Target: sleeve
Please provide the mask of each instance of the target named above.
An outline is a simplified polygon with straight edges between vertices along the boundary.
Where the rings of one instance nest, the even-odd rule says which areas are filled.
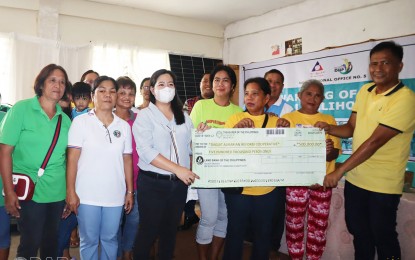
[[[334,148],[339,149],[340,151],[342,150],[340,138],[337,137],[332,135],[328,135],[328,138],[332,139],[334,144]],[[335,118],[329,115],[327,122],[328,123],[332,125],[337,125],[337,121],[336,123]]]
[[[287,103],[285,103],[282,109],[281,114],[282,115],[289,113],[294,111],[293,107]]]
[[[154,141],[155,141],[153,136],[154,130],[155,125],[149,114],[149,110],[148,107],[145,111],[143,109],[135,121],[133,125],[133,134],[136,141],[137,150],[140,160],[146,163],[146,164],[150,164],[159,153],[154,147]]]
[[[84,129],[86,123],[83,116],[77,116],[73,121],[69,129],[68,138],[68,148],[71,148],[82,149],[83,146],[84,136],[85,131],[88,131],[88,129]]]
[[[407,93],[401,94],[398,98],[394,98],[386,108],[382,117],[378,123],[395,129],[402,132],[406,132],[414,128],[415,124],[415,111],[414,107],[415,101],[415,93],[408,89]],[[400,90],[403,91],[404,89]]]
[[[125,131],[126,135],[124,149],[124,154],[132,154],[132,138],[131,129],[129,125],[128,124],[124,124]]]
[[[23,124],[25,116],[24,113],[21,113],[20,104],[16,104],[7,112],[0,125],[0,143],[12,146],[16,146],[20,138],[21,133],[23,128]]]
[[[225,124],[224,128],[232,128],[242,119],[238,116],[239,114],[240,113],[236,114],[235,114],[229,117]]]
[[[186,113],[185,115],[185,120],[186,126],[189,130],[189,137],[188,144],[189,142],[188,151],[189,155],[192,155],[192,141],[191,143],[192,137],[192,131],[194,128],[193,124],[190,118]]]
[[[355,101],[352,107],[352,112],[353,112],[357,113],[359,109],[359,103],[361,96],[363,92],[363,91],[367,91],[367,88],[366,87],[362,87],[357,94],[356,97]]]
[[[203,106],[203,102],[196,102],[191,112],[190,117],[192,121],[194,127],[196,128],[199,123],[202,122],[202,116]]]
[[[289,114],[285,114],[279,118],[283,118],[289,121],[290,125],[290,128],[295,128],[295,124],[294,121],[291,116],[291,113],[287,113]]]

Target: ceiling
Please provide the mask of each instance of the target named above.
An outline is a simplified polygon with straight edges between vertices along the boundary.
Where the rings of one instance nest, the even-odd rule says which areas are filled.
[[[85,0],[88,1],[134,8],[171,15],[201,20],[218,24],[225,26],[231,23],[251,17],[261,15],[274,10],[279,9],[302,2],[307,0]]]

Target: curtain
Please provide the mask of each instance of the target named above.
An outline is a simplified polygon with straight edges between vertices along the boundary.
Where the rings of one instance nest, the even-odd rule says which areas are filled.
[[[3,84],[0,85],[0,91],[2,95],[2,102],[13,104],[20,100],[29,98],[34,96],[33,84],[36,77],[42,68],[51,63],[57,64],[63,67],[66,71],[71,82],[77,80],[83,72],[91,63],[90,58],[91,46],[69,46],[56,41],[12,33],[7,34],[0,34],[0,54],[2,58],[0,61],[0,72]]]
[[[34,96],[33,84],[36,77],[42,68],[51,63],[57,64],[63,67],[66,71],[71,82],[74,83],[79,81],[82,74],[87,70],[92,69],[96,71],[101,75],[106,75],[116,79],[120,76],[128,76],[135,81],[137,88],[144,77],[150,77],[153,72],[161,68],[170,69],[168,51],[143,49],[133,46],[125,46],[118,44],[91,44],[80,46],[76,46],[70,45],[57,41],[13,33],[0,33],[0,75],[2,79],[2,84],[0,84],[0,92],[2,96],[2,102],[13,104],[19,100],[29,98]],[[138,90],[136,102],[137,105],[142,103],[142,98]]]
[[[95,44],[93,47],[93,62],[92,67],[101,75],[106,75],[116,79],[120,76],[128,76],[137,84],[137,92],[135,104],[137,106],[142,103],[142,97],[139,93],[139,86],[143,78],[150,77],[157,69],[166,69],[170,70],[169,56],[167,51],[144,49],[132,46],[126,46],[118,44]]]

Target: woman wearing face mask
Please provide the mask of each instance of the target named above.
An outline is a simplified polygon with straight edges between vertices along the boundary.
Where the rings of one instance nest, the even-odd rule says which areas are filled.
[[[159,237],[158,259],[172,259],[174,250],[177,229],[186,198],[187,188],[198,176],[190,170],[191,136],[192,123],[187,113],[183,113],[182,106],[175,89],[176,76],[170,71],[162,69],[155,72],[150,79],[150,103],[148,107],[140,111],[140,115],[133,125],[133,134],[136,140],[138,153],[140,158],[139,163],[140,172],[137,183],[137,197],[140,223],[134,247],[134,259],[149,259],[150,250],[155,239]],[[207,127],[201,123],[198,130],[202,130]]]

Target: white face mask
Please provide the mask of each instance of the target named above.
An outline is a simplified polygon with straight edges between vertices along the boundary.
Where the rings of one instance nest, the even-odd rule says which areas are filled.
[[[168,103],[173,100],[173,99],[175,95],[175,88],[165,87],[160,89],[156,88],[155,91],[155,97],[157,101],[164,103]]]

